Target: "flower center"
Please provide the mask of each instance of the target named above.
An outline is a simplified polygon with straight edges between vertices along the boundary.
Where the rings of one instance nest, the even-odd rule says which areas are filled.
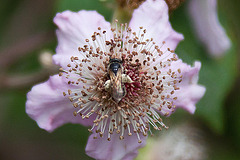
[[[111,141],[111,134],[116,131],[119,135],[122,140],[126,131],[130,137],[134,133],[137,135],[139,144],[141,141],[140,134],[146,136],[148,131],[152,134],[151,129],[161,130],[161,127],[167,128],[162,121],[159,114],[167,116],[175,110],[174,102],[177,98],[174,93],[180,88],[177,87],[183,77],[180,75],[181,70],[170,66],[178,60],[176,55],[169,48],[165,51],[160,51],[165,42],[160,46],[156,45],[153,39],[145,39],[146,30],[141,27],[138,35],[125,25],[121,25],[121,29],[111,29],[110,35],[114,38],[107,39],[107,33],[99,27],[97,32],[94,33],[91,40],[86,39],[87,45],[78,48],[80,53],[79,57],[71,57],[71,63],[67,64],[67,69],[61,69],[60,76],[64,76],[69,80],[68,82],[70,89],[62,94],[67,96],[77,110],[74,113],[75,116],[80,115],[83,119],[93,117],[93,126],[89,131],[95,134],[96,139],[98,135],[102,138],[104,134],[107,134],[107,139]]]

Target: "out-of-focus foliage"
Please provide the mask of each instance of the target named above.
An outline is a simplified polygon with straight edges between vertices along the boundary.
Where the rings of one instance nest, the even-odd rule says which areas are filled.
[[[191,23],[186,11],[187,6],[183,6],[173,13],[172,18],[172,24],[175,29],[184,35],[185,38],[184,41],[179,44],[176,52],[182,60],[190,64],[197,60],[201,61],[202,65],[199,77],[199,83],[205,85],[207,90],[204,97],[197,105],[196,114],[205,120],[208,125],[217,132],[222,133],[224,128],[224,103],[231,88],[235,80],[237,72],[237,61],[236,42],[233,42],[232,47],[225,55],[219,59],[214,59],[209,56],[206,51],[201,44],[197,41],[195,36],[193,33],[193,28],[191,27]],[[230,26],[225,25],[225,29]]]

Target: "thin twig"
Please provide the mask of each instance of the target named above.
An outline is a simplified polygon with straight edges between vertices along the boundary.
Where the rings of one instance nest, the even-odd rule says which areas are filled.
[[[59,67],[55,66],[54,67],[50,69],[51,70],[45,68],[37,72],[36,72],[29,74],[25,74],[11,75],[7,75],[5,74],[1,75],[0,80],[0,89],[20,89],[28,87],[40,82],[41,82],[47,79],[49,76],[50,75],[58,73],[58,68]]]
[[[15,62],[20,58],[28,54],[33,53],[31,52],[42,47],[46,44],[54,40],[54,32],[52,31],[49,32],[39,33],[17,43],[1,51],[0,52],[0,69],[3,70]]]

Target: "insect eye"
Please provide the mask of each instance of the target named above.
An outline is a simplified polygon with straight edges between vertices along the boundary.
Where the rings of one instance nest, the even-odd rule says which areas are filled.
[[[111,63],[109,67],[109,68],[115,75],[116,76],[119,69],[120,68],[121,68],[120,64],[118,63]]]

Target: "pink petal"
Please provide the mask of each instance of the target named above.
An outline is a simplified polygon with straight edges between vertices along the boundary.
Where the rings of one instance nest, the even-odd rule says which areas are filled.
[[[230,40],[226,34],[224,29],[221,25],[218,19],[217,10],[217,1],[215,0],[191,0],[189,4],[189,11],[195,30],[196,33],[200,41],[206,46],[209,53],[213,56],[218,57],[222,55],[230,48],[231,44]]]
[[[132,18],[129,25],[132,29],[134,31],[138,34],[139,28],[142,26],[145,30],[146,28],[147,32],[145,36],[145,38],[153,38],[153,41],[157,43],[160,47],[161,46],[163,41],[167,42],[166,43],[162,48],[163,52],[164,51],[168,48],[172,50],[174,50],[179,42],[183,39],[183,35],[178,33],[173,30],[169,21],[168,11],[168,7],[164,0],[147,0],[147,1],[143,3],[140,7],[133,12]]]
[[[93,120],[91,118],[82,120],[83,119],[79,116],[75,116],[73,115],[74,109],[68,98],[63,96],[63,92],[68,90],[70,87],[67,83],[63,77],[59,77],[58,75],[54,75],[49,78],[49,80],[43,83],[37,85],[33,87],[31,91],[27,94],[26,111],[27,114],[38,123],[39,127],[51,132],[52,131],[56,128],[64,124],[69,122],[74,123],[78,123],[88,126],[86,125],[91,125]]]
[[[120,134],[117,134],[115,131],[111,136],[111,141],[107,141],[107,135],[106,131],[102,138],[98,136],[97,140],[92,138],[96,135],[93,134],[89,137],[88,142],[86,148],[86,153],[90,156],[98,160],[130,160],[134,159],[137,155],[138,153],[138,149],[144,146],[145,146],[147,137],[141,136],[140,137],[142,141],[142,143],[138,143],[138,139],[135,133],[134,132],[132,136],[128,136],[126,131],[124,134],[124,139],[122,140],[119,139]]]
[[[110,27],[110,23],[105,20],[103,16],[99,14],[95,11],[83,11],[85,10],[77,12],[66,11],[57,14],[54,19],[54,23],[58,26],[58,30],[56,31],[58,40],[58,45],[56,51],[57,55],[56,53],[53,57],[54,62],[59,65],[63,67],[64,67],[69,63],[71,55],[72,56],[78,56],[79,58],[84,57],[78,52],[78,47],[82,47],[86,44],[85,40],[90,39],[94,32],[98,31],[98,27],[101,27],[102,30],[110,31],[111,25]]]
[[[177,97],[177,99],[174,104],[178,107],[180,107],[184,109],[193,114],[195,112],[196,106],[195,106],[198,101],[202,98],[206,90],[207,89],[203,86],[197,84],[199,71],[201,67],[201,63],[199,62],[195,62],[193,67],[184,63],[180,60],[176,61],[178,62],[172,63],[173,68],[174,67],[182,69],[181,70],[181,74],[183,77],[182,81],[179,86],[180,89],[175,92],[175,94]]]

